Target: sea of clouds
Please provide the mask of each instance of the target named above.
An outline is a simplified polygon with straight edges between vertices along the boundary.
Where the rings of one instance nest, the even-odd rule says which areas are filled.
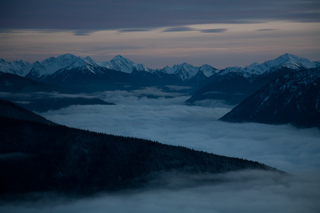
[[[221,116],[230,111],[232,107],[214,102],[205,102],[197,106],[190,106],[183,104],[187,97],[177,93],[167,93],[155,88],[146,88],[145,90],[104,92],[99,97],[108,102],[116,103],[117,105],[73,106],[56,111],[51,111],[41,114],[52,121],[72,127],[87,129],[98,132],[149,139],[167,144],[178,145],[217,154],[233,157],[237,157],[261,162],[291,174],[287,176],[282,176],[266,172],[247,171],[222,174],[223,179],[231,180],[222,183],[172,189],[150,189],[143,191],[104,195],[94,198],[77,200],[70,202],[47,201],[38,202],[33,204],[7,205],[0,207],[0,211],[13,212],[157,212],[320,212],[320,186],[320,130],[315,128],[298,129],[290,125],[270,125],[251,123],[229,123],[218,121]],[[145,97],[152,94],[159,96],[157,99]],[[174,96],[174,98],[165,98],[169,96]]]

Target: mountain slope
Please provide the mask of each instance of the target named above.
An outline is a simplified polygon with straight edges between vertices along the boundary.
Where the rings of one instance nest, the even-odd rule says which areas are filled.
[[[51,125],[55,125],[54,123],[41,116],[27,110],[27,109],[18,106],[18,105],[11,103],[13,102],[5,101],[0,99],[0,118],[9,118],[18,120],[31,121]]]
[[[89,57],[83,58],[70,54],[66,54],[59,56],[56,59],[55,57],[51,57],[41,62],[35,62],[32,68],[28,74],[25,76],[28,78],[38,80],[50,75],[51,75],[58,71],[62,69],[67,70],[65,69],[70,70],[74,68],[85,67],[89,70],[93,72],[94,67],[95,68],[100,66],[99,65]]]
[[[285,75],[268,84],[251,96],[246,99],[232,110],[220,119],[224,121],[237,122],[255,122],[271,124],[282,124],[289,123],[303,127],[311,127],[315,126],[320,127],[320,68],[316,68],[314,69],[304,70]]]
[[[267,61],[261,64],[255,63],[243,68],[241,67],[232,67],[222,70],[217,74],[211,77],[211,82],[196,92],[191,98],[186,101],[188,103],[194,103],[202,100],[211,99],[220,100],[228,104],[234,105],[239,103],[269,82],[283,75],[305,69],[316,68],[318,64],[307,59],[286,53],[283,55],[273,60]]]
[[[12,62],[8,62],[2,59],[0,59],[0,72],[9,73],[21,76],[25,76],[31,69],[33,65],[31,63],[23,61],[22,60],[18,61],[17,60]]]
[[[41,62],[38,61],[23,68],[21,64],[26,63],[22,61],[18,62],[7,62],[3,60],[0,61],[0,72],[15,74],[35,80],[42,81],[53,84],[72,88],[67,82],[71,82],[73,84],[73,88],[81,88],[81,81],[76,86],[76,80],[71,78],[75,76],[75,70],[80,70],[83,75],[82,77],[77,73],[77,80],[88,78],[92,80],[94,77],[101,85],[95,87],[91,84],[92,88],[86,87],[88,91],[96,91],[96,88],[100,88],[98,90],[128,89],[128,85],[133,88],[138,88],[150,86],[159,86],[164,87],[169,84],[185,86],[197,86],[202,84],[202,82],[212,75],[219,71],[209,65],[203,65],[200,67],[196,67],[185,63],[157,70],[151,69],[142,64],[135,63],[119,55],[115,56],[111,61],[105,62],[96,62],[89,57],[83,58],[70,54],[66,54],[56,57],[51,57]],[[87,72],[90,72],[98,76],[88,75]],[[126,84],[126,87],[119,87],[120,84]],[[85,91],[83,87],[80,91]],[[109,86],[101,86],[107,84]]]
[[[217,69],[211,66],[206,64],[201,66],[202,67],[196,67],[186,63],[181,63],[183,64],[178,64],[171,67],[167,66],[164,68],[157,71],[160,72],[167,74],[176,76],[176,77],[185,82],[191,80],[196,76],[201,73],[204,77],[209,77],[217,73],[218,71]]]
[[[32,192],[56,192],[72,196],[82,196],[99,192],[141,187],[158,177],[163,172],[174,172],[186,175],[208,173],[212,174],[247,169],[254,169],[278,171],[270,167],[251,161],[241,159],[225,157],[175,146],[166,145],[155,142],[139,139],[96,133],[58,125],[50,126],[39,122],[18,120],[10,118],[0,117],[0,193],[0,197],[5,198],[6,195],[21,195]]]
[[[41,111],[55,110],[72,105],[90,105],[97,104],[106,105],[110,104],[94,96],[78,94],[71,90],[52,85],[47,84],[22,77],[15,75],[7,73],[0,73],[0,98],[5,100],[14,102],[27,109],[34,111],[43,112]]]
[[[123,56],[117,55],[111,61],[107,62],[98,62],[99,65],[106,68],[113,70],[124,72],[129,74],[135,71],[142,71],[149,72],[153,72],[153,70],[148,68],[142,64],[137,64],[133,62],[128,59],[124,58]]]
[[[109,69],[100,67],[94,67],[89,68],[85,66],[81,67],[77,67],[70,69],[61,69],[51,75],[46,76],[39,80],[43,82],[56,85],[70,89],[80,92],[90,92],[110,90],[119,90],[124,89],[137,88],[141,80],[135,76],[130,74]]]

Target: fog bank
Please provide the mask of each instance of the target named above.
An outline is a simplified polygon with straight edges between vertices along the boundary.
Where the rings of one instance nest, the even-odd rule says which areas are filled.
[[[58,123],[73,127],[111,134],[143,138],[157,141],[168,144],[185,146],[194,149],[227,156],[243,158],[261,162],[285,171],[295,174],[307,173],[309,174],[318,173],[320,166],[320,130],[315,128],[303,129],[298,129],[290,125],[270,125],[251,123],[236,124],[223,122],[216,120],[230,110],[230,107],[226,107],[220,104],[217,108],[211,104],[210,106],[190,106],[184,105],[184,101],[189,97],[182,96],[178,96],[174,98],[168,98],[150,99],[143,96],[139,98],[136,94],[141,95],[142,91],[127,92],[125,91],[107,92],[100,96],[106,101],[114,102],[118,105],[104,106],[100,105],[92,106],[73,106],[56,111],[51,111],[41,114],[51,120]],[[159,91],[152,89],[143,92],[156,92],[159,96]]]
[[[32,203],[28,203],[0,206],[0,211],[10,213],[60,213],[64,212],[73,213],[82,213],[93,212],[97,213],[114,212],[150,213],[151,212],[160,213],[167,212],[171,213],[178,212],[195,213],[193,212],[208,213],[213,213],[223,212],[227,213],[240,212],[254,213],[258,212],[265,213],[269,212],[314,213],[319,212],[320,208],[319,200],[320,198],[319,190],[320,192],[319,176],[315,177],[306,177],[280,176],[276,174],[265,172],[248,171],[244,172],[235,172],[227,174],[219,175],[219,177],[228,181],[217,184],[206,185],[197,187],[183,188],[173,190],[167,189],[156,189],[138,192],[131,191],[125,193],[107,194],[94,198],[71,201],[62,198],[59,200],[42,200]]]

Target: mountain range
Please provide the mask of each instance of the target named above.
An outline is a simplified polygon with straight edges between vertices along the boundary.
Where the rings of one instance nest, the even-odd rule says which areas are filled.
[[[69,88],[77,91],[88,92],[119,89],[133,89],[150,86],[180,85],[185,86],[191,86],[189,92],[196,94],[186,102],[191,103],[207,99],[220,99],[230,104],[236,104],[268,82],[283,74],[293,71],[318,67],[320,62],[312,62],[307,59],[289,54],[287,53],[273,60],[267,61],[261,64],[255,63],[245,67],[230,67],[219,70],[207,64],[198,67],[185,63],[174,65],[172,68],[167,66],[161,69],[151,69],[142,64],[135,63],[119,55],[106,62],[96,62],[89,57],[82,58],[71,54],[66,54],[56,57],[51,57],[41,62],[37,61],[32,64],[22,61],[18,61],[8,62],[4,60],[0,60],[0,72],[15,74],[27,78]]]
[[[2,72],[14,74],[29,78],[36,80],[42,80],[53,74],[58,75],[58,73],[62,73],[69,70],[80,69],[83,71],[94,74],[103,74],[112,70],[119,71],[128,74],[132,74],[142,72],[156,75],[162,77],[160,76],[166,75],[184,82],[191,80],[198,75],[202,75],[206,77],[209,77],[217,72],[217,70],[209,65],[203,65],[200,67],[195,67],[186,63],[175,65],[172,67],[165,67],[162,69],[151,69],[141,64],[137,64],[119,55],[114,57],[111,61],[105,62],[96,62],[89,57],[82,58],[71,54],[65,54],[54,58],[56,57],[51,57],[41,62],[37,61],[32,64],[22,61],[18,61],[8,62],[4,60],[0,60],[0,71]]]
[[[217,74],[210,77],[210,83],[209,83],[200,89],[189,99],[186,102],[190,104],[209,99],[219,100],[227,104],[234,105],[238,104],[245,99],[271,81],[272,81],[283,75],[296,72],[307,69],[315,68],[320,66],[319,62],[312,62],[307,59],[287,53],[275,59],[267,61],[261,64],[255,63],[245,67],[230,67],[219,71]]]
[[[173,91],[177,93],[193,95],[185,102],[189,104],[197,104],[209,99],[222,102],[231,105],[237,105],[244,102],[248,104],[252,102],[251,106],[243,107],[255,111],[262,110],[253,108],[263,103],[278,107],[286,99],[277,97],[277,101],[272,102],[260,99],[250,97],[258,92],[265,94],[269,92],[260,90],[276,80],[283,83],[282,87],[286,87],[286,82],[282,80],[283,76],[290,76],[294,79],[306,82],[299,73],[306,73],[310,70],[317,70],[320,66],[320,62],[313,62],[305,58],[286,53],[277,58],[260,64],[254,63],[245,67],[230,67],[219,70],[209,65],[204,65],[197,67],[184,63],[160,69],[151,69],[141,64],[135,63],[119,55],[107,62],[96,62],[89,57],[83,58],[68,54],[49,58],[41,62],[30,63],[22,61],[7,62],[0,59],[0,85],[2,98],[19,104],[31,110],[42,111],[64,107],[75,104],[109,104],[93,96],[89,97],[82,94],[110,90],[132,90],[147,87],[158,87],[169,92]],[[285,118],[289,117],[293,118],[303,114],[292,109],[288,110],[274,110],[272,115],[270,111],[262,111],[258,116],[251,114],[252,119],[245,118],[246,112],[236,109],[241,111],[241,116],[237,117],[235,111],[221,119],[228,121],[251,121],[277,124],[282,123],[293,123],[298,124],[304,115],[295,121]],[[314,102],[319,97],[308,95],[302,91],[295,91],[304,94],[303,98],[295,99],[300,109],[309,108],[306,104]],[[286,90],[286,97],[297,95]],[[282,93],[273,87],[268,88],[274,90],[273,94]],[[317,87],[313,87],[311,94],[317,94]],[[316,111],[310,110],[311,115],[317,117]],[[280,120],[270,118],[277,116]],[[41,105],[37,100],[44,101]],[[311,127],[316,124],[311,122]],[[316,75],[312,75],[316,81]],[[305,88],[298,86],[302,90]],[[305,124],[299,126],[309,126]]]

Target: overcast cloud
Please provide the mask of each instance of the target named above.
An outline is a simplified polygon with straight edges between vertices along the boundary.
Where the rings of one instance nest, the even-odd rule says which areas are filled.
[[[98,61],[110,60],[116,55],[122,55],[133,61],[154,69],[186,62],[198,66],[208,64],[220,69],[232,66],[246,66],[254,62],[260,63],[277,57],[287,52],[314,60],[319,60],[320,2],[316,0],[305,1],[279,0],[262,1],[252,0],[211,0],[162,0],[120,0],[116,1],[106,0],[70,0],[66,1],[58,0],[53,1],[27,0],[0,1],[0,58],[11,61],[16,60],[25,60],[31,62],[40,61],[52,56],[57,56],[68,53],[83,57],[89,56]]]
[[[156,27],[175,26],[195,24],[222,23],[245,23],[275,20],[279,20],[299,22],[318,22],[320,18],[318,11],[320,7],[320,2],[315,0],[305,1],[301,0],[297,1],[285,0],[256,1],[248,0],[243,1],[233,0],[222,1],[218,0],[209,1],[203,0],[189,0],[191,1],[179,0],[172,1],[166,0],[161,1],[153,0],[120,0],[116,1],[94,0],[71,0],[67,1],[59,0],[53,1],[31,0],[27,1],[19,0],[13,0],[9,1],[2,1],[0,9],[0,28],[12,29],[60,29],[83,30],[101,30],[112,29]]]

